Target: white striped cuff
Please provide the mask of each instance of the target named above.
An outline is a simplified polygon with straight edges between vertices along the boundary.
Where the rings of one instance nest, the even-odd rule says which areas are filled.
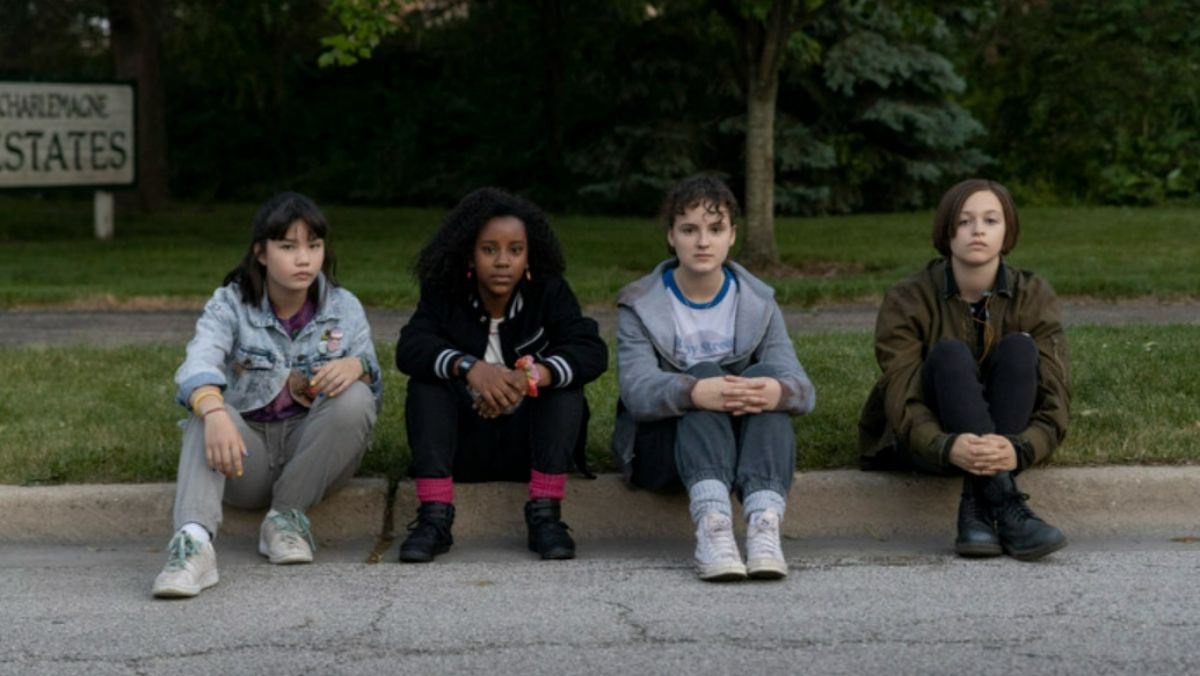
[[[452,378],[451,367],[456,359],[464,354],[460,351],[452,349],[446,349],[437,355],[434,365],[434,372],[437,377],[448,380]]]
[[[574,378],[573,371],[567,361],[563,357],[555,355],[548,358],[544,361],[555,373],[556,386],[561,388],[569,386]]]

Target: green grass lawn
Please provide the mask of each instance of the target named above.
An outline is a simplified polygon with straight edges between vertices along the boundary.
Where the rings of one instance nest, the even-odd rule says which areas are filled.
[[[104,348],[0,348],[0,483],[17,484],[173,481],[181,433],[175,423],[185,414],[173,401],[172,373],[183,357],[183,345]],[[1193,326],[1117,327],[1076,326],[1068,330],[1074,360],[1074,421],[1067,441],[1054,457],[1054,463],[1067,465],[1189,463],[1200,453],[1200,383],[1187,365],[1195,352],[1197,331]],[[799,468],[808,469],[856,466],[856,417],[876,373],[867,332],[804,335],[795,340],[797,352],[818,389],[817,409],[812,415],[796,420]],[[404,378],[392,370],[386,376],[384,411],[376,428],[375,443],[360,474],[382,476],[404,472],[408,456],[403,419]],[[587,389],[593,415],[589,433],[589,454],[595,468],[612,469],[608,451],[616,394],[615,373],[610,371]],[[393,346],[380,342],[379,354],[390,355]]]
[[[129,303],[202,302],[244,253],[255,205],[180,206],[151,216],[118,216],[115,241],[101,242],[92,239],[91,202],[0,197],[0,306]],[[1195,236],[1198,209],[1042,208],[1023,211],[1021,243],[1009,261],[1045,275],[1062,295],[1106,298],[1151,297],[1162,299],[1195,298],[1200,292],[1200,237]],[[929,242],[931,213],[779,219],[776,237],[784,260],[801,274],[770,279],[784,304],[800,305],[877,297],[888,285],[912,272],[933,255]],[[416,302],[416,286],[409,271],[414,256],[444,215],[442,210],[328,206],[341,281],[368,305],[406,309]],[[620,287],[644,273],[665,256],[665,238],[656,222],[648,218],[557,216],[551,219],[568,255],[568,277],[584,305],[610,305]]]

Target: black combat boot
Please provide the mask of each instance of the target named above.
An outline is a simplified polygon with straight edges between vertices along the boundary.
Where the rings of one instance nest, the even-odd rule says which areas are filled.
[[[431,562],[437,554],[446,553],[453,543],[451,528],[453,524],[455,509],[453,504],[437,502],[420,503],[416,519],[407,526],[410,533],[401,546],[399,556],[400,562]]]
[[[1000,539],[996,532],[992,515],[987,500],[980,494],[981,482],[979,478],[969,475],[964,477],[962,493],[959,506],[955,550],[962,557],[993,557],[1003,554]]]
[[[542,498],[526,502],[524,510],[526,523],[528,528],[528,548],[532,551],[539,553],[542,559],[572,559],[575,555],[575,544],[568,532],[568,526],[561,521],[561,501],[554,499]]]
[[[1066,546],[1068,540],[1060,530],[1039,518],[1026,504],[1029,496],[1018,491],[1011,473],[1003,471],[991,477],[986,483],[983,494],[989,503],[1004,552],[1019,560],[1028,561],[1036,560]]]

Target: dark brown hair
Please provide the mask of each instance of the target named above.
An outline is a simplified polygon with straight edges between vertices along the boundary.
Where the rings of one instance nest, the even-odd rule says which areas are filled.
[[[710,175],[698,175],[686,179],[672,187],[665,197],[660,210],[660,216],[669,231],[672,227],[676,216],[682,215],[690,208],[703,204],[709,205],[711,210],[715,212],[722,207],[726,209],[732,222],[739,215],[739,205],[732,192],[721,179]]]
[[[281,240],[296,220],[306,223],[310,239],[325,239],[325,250],[322,268],[327,284],[337,286],[335,257],[329,245],[329,228],[327,220],[315,203],[306,196],[292,192],[286,192],[274,196],[265,202],[258,211],[251,226],[251,242],[241,263],[226,275],[223,284],[239,283],[243,303],[256,307],[262,300],[266,278],[265,266],[258,261],[258,254],[265,249],[267,240]],[[319,302],[316,279],[309,287],[309,299],[315,303]]]
[[[1019,222],[1015,204],[1008,190],[1000,183],[985,179],[968,179],[957,184],[948,190],[943,196],[935,214],[932,233],[932,242],[935,249],[945,257],[950,257],[950,242],[953,238],[958,226],[958,219],[967,200],[975,193],[986,191],[993,193],[1001,204],[1005,222],[1005,235],[1001,253],[1008,254],[1017,244],[1019,233]]]

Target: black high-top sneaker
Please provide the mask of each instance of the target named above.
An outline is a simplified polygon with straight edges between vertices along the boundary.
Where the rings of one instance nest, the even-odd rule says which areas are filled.
[[[1025,561],[1037,560],[1067,545],[1067,539],[1060,530],[1039,518],[1026,504],[1029,496],[1018,491],[1011,473],[1003,472],[989,478],[982,493],[990,504],[992,515],[996,523],[996,529],[1005,552],[1014,558]]]
[[[453,543],[451,531],[454,519],[455,509],[453,504],[437,502],[420,503],[416,519],[408,525],[409,535],[401,545],[399,557],[400,562],[431,562],[436,555],[447,552]]]
[[[569,527],[561,521],[561,501],[554,499],[542,498],[526,502],[524,510],[526,523],[528,528],[528,546],[530,550],[539,553],[542,559],[572,559],[575,555],[575,543],[568,533]]]

